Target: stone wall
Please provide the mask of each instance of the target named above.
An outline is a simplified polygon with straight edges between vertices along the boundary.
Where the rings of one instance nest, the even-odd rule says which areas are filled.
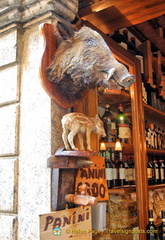
[[[77,10],[77,1],[73,0],[67,1],[53,1],[43,0],[39,1],[29,0],[20,1],[12,0],[1,0],[0,5],[0,106],[0,205],[0,240],[39,240],[39,215],[50,212],[51,210],[51,171],[47,167],[47,159],[55,150],[61,142],[61,129],[60,120],[62,115],[69,111],[60,108],[50,99],[41,86],[38,72],[43,48],[43,42],[39,32],[39,24],[45,22],[50,22],[55,18],[64,18],[70,21],[74,20]]]

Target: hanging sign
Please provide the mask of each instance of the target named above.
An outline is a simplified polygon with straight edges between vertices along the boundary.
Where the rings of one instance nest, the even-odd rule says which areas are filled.
[[[83,208],[79,207],[60,211],[53,212],[48,214],[40,215],[40,240],[47,240],[45,239],[54,240],[59,240],[63,239],[68,240],[72,239],[77,240],[83,239],[88,240],[92,240],[92,235],[91,214],[91,206],[87,206]]]
[[[86,194],[87,195],[89,195],[95,197],[100,201],[108,200],[109,198],[108,192],[107,183],[105,175],[105,165],[104,161],[105,161],[103,157],[93,156],[89,159],[94,162],[93,163],[90,167],[91,168],[79,168],[76,178],[76,187],[75,191],[79,194],[80,194],[79,188],[82,184],[86,184],[88,187]]]

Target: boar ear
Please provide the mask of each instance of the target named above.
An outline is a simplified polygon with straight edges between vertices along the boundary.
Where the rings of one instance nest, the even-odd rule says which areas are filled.
[[[57,28],[60,35],[64,40],[71,40],[69,39],[73,38],[74,34],[74,30],[71,24],[71,23],[64,21],[66,22],[58,22],[57,24]]]

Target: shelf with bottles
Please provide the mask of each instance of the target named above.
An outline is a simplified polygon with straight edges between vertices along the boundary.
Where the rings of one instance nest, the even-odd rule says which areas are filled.
[[[149,40],[147,40],[141,44],[140,47],[143,53],[144,57],[144,72],[142,84],[143,101],[154,108],[159,110],[163,112],[165,112],[165,73],[164,58],[159,50],[154,47]]]
[[[146,157],[148,157],[147,162],[147,172],[148,186],[148,190],[152,190],[165,188],[165,156],[161,155],[162,156],[157,155],[153,155],[151,154]]]
[[[165,150],[151,149],[147,148],[147,150],[146,148],[147,154],[152,154],[161,155],[165,155]]]
[[[101,155],[105,157],[105,172],[107,181],[107,185],[109,194],[123,194],[129,192],[134,192],[135,190],[135,170],[133,154],[125,154],[121,151],[114,151],[114,149],[108,149],[101,151]]]
[[[163,112],[149,105],[144,103],[143,106],[144,104],[144,111],[145,119],[152,119],[152,121],[156,124],[163,126],[165,126],[165,112]]]
[[[113,187],[115,188],[108,189],[108,193],[111,195],[122,195],[135,192],[136,190],[136,186],[135,185],[129,186],[131,185],[127,185],[123,186],[121,187],[123,188],[119,187]]]
[[[116,144],[117,143],[121,142],[122,146],[122,149],[131,150],[131,152],[133,148],[129,146],[132,142],[132,133],[131,129],[132,125],[131,118],[131,109],[130,111],[131,106],[129,102],[129,108],[127,104],[119,103],[115,107],[113,112],[112,108],[108,101],[107,103],[104,103],[104,108],[99,106],[99,114],[103,122],[104,127],[106,135],[106,136],[100,140],[106,144],[106,148],[115,148]]]
[[[133,154],[134,151],[133,146],[132,144],[125,143],[121,143],[121,146],[123,154]],[[107,149],[115,149],[115,143],[105,142],[105,145]]]
[[[109,102],[110,104],[113,108],[114,109],[113,105],[115,105],[115,109],[118,103],[124,103],[126,104],[131,102],[131,98],[130,94],[120,89],[111,90],[109,89],[105,89],[103,90],[99,88],[98,92],[99,94],[98,98],[99,104],[100,107],[104,107],[105,103]]]
[[[165,188],[165,184],[158,184],[156,185],[150,185],[148,186],[148,190],[152,190]]]

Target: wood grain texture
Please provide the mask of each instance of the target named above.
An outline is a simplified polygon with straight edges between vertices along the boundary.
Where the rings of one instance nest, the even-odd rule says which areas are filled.
[[[75,192],[75,178],[77,174],[77,169],[53,169],[52,172],[52,209],[55,210],[61,210],[65,209],[67,203],[65,199],[66,194],[74,194]]]
[[[124,1],[120,0],[116,1],[114,0],[110,1],[106,0],[101,1],[97,0],[91,5],[83,8],[79,10],[79,16],[85,20],[89,21],[96,26],[98,26],[100,30],[101,30],[106,33],[112,32],[121,28],[126,27],[133,25],[135,25],[160,16],[164,14],[165,12],[165,1],[163,0],[158,1],[156,0],[151,0],[153,1],[147,0],[141,1],[128,0]],[[160,23],[164,24],[162,19],[160,19]]]

